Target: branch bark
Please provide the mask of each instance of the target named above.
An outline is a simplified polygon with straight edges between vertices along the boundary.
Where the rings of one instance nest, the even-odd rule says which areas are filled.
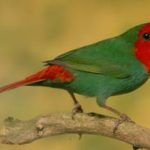
[[[0,129],[0,142],[4,144],[23,144],[30,143],[35,140],[46,137],[51,136],[62,134],[72,133],[81,134],[93,134],[106,136],[126,142],[137,147],[143,148],[150,149],[150,129],[145,128],[138,125],[136,123],[128,122],[127,121],[120,124],[116,132],[114,134],[113,131],[117,120],[118,119],[107,116],[101,115],[94,115],[82,113],[83,114],[77,114],[73,120],[71,114],[51,114],[40,116],[37,117],[31,120],[26,121],[22,121],[17,119],[15,119],[12,117],[5,119],[4,123]]]

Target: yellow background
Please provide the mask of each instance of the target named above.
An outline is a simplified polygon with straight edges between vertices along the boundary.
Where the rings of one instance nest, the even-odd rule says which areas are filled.
[[[75,48],[117,35],[131,27],[138,24],[150,21],[150,0],[70,0],[0,0],[0,85],[2,85],[20,79],[37,71],[43,67],[41,61],[51,59],[60,54]],[[43,114],[57,112],[70,112],[72,108],[72,102],[68,94],[63,91],[50,88],[34,87],[22,87],[9,92],[0,94],[0,122],[2,122],[6,117],[11,116],[21,119],[30,119],[40,114]],[[83,135],[81,140],[78,139],[78,135],[74,135],[66,135],[51,137],[39,140],[27,145],[16,146],[10,145],[4,145],[0,144],[0,150],[64,150],[111,150],[112,148],[118,150],[127,150],[132,148],[129,145],[109,138],[91,135]],[[150,127],[150,121],[149,117],[150,111],[149,90],[150,82],[147,82],[144,86],[132,93],[125,95],[110,98],[108,104],[127,114],[138,123],[146,127]],[[86,112],[90,111],[108,113],[97,106],[94,98],[86,98],[81,96],[77,96]]]

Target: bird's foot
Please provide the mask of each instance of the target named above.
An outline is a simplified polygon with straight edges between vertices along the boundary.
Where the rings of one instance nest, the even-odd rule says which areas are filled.
[[[123,114],[120,114],[119,119],[116,120],[115,126],[113,130],[114,135],[117,130],[120,124],[123,124],[121,123],[128,121],[126,122],[130,122],[134,123],[134,121],[132,121],[130,117],[129,117],[125,114],[121,113]]]
[[[83,113],[83,111],[82,106],[78,103],[76,103],[73,108],[72,111],[72,119],[74,120],[75,119],[74,116],[79,113]],[[79,141],[82,137],[82,133],[77,134],[79,135]]]
[[[77,100],[74,94],[75,93],[73,93],[69,91],[68,91],[70,95],[71,96],[74,103],[74,106],[72,110],[72,116],[71,114],[73,121],[75,119],[74,116],[78,113],[83,113],[83,111],[82,107],[78,101]],[[82,133],[78,133],[79,137],[79,141],[82,137]]]
[[[83,111],[82,106],[78,103],[76,103],[73,108],[72,111],[72,119],[74,119],[74,116],[78,113],[83,113]]]
[[[74,103],[74,106],[72,110],[72,119],[74,119],[74,116],[78,113],[83,113],[83,111],[82,107],[78,101],[77,100],[75,96],[72,92],[68,91],[70,95],[71,96]]]

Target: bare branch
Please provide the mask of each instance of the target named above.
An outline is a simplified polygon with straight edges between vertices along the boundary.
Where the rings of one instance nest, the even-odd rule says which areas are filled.
[[[147,129],[140,126],[135,123],[129,122],[125,122],[120,125],[115,133],[113,133],[113,131],[117,120],[118,119],[107,116],[101,115],[94,115],[82,113],[83,114],[77,114],[73,120],[71,114],[51,114],[40,116],[28,121],[23,121],[10,117],[5,120],[4,124],[0,129],[0,142],[6,144],[21,144],[30,143],[35,140],[46,137],[55,135],[71,133],[82,134],[93,134],[106,136],[123,141],[132,145],[143,148],[150,149],[150,129]]]

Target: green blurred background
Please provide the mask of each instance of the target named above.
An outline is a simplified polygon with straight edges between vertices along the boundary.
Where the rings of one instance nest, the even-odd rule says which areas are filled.
[[[54,58],[56,56],[62,53],[78,47],[98,41],[102,39],[114,36],[123,32],[134,25],[150,21],[150,0],[90,0],[0,0],[0,85],[15,81],[33,73],[42,68],[42,61]],[[40,114],[43,114],[57,112],[70,112],[72,108],[72,102],[68,94],[63,91],[50,88],[32,87],[23,87],[6,93],[0,94],[0,122],[2,122],[6,117],[11,116],[21,119],[30,119]],[[80,141],[78,135],[62,135],[39,140],[27,145],[16,146],[0,144],[0,150],[52,150],[104,150],[117,149],[125,150],[132,149],[129,145],[109,138],[91,135],[84,135]],[[127,114],[134,120],[145,127],[150,127],[150,119],[147,117],[150,112],[149,90],[150,82],[147,82],[143,87],[129,94],[110,98],[109,104]],[[95,111],[99,113],[108,113],[97,106],[94,98],[86,98],[81,96],[77,96],[86,111]]]

